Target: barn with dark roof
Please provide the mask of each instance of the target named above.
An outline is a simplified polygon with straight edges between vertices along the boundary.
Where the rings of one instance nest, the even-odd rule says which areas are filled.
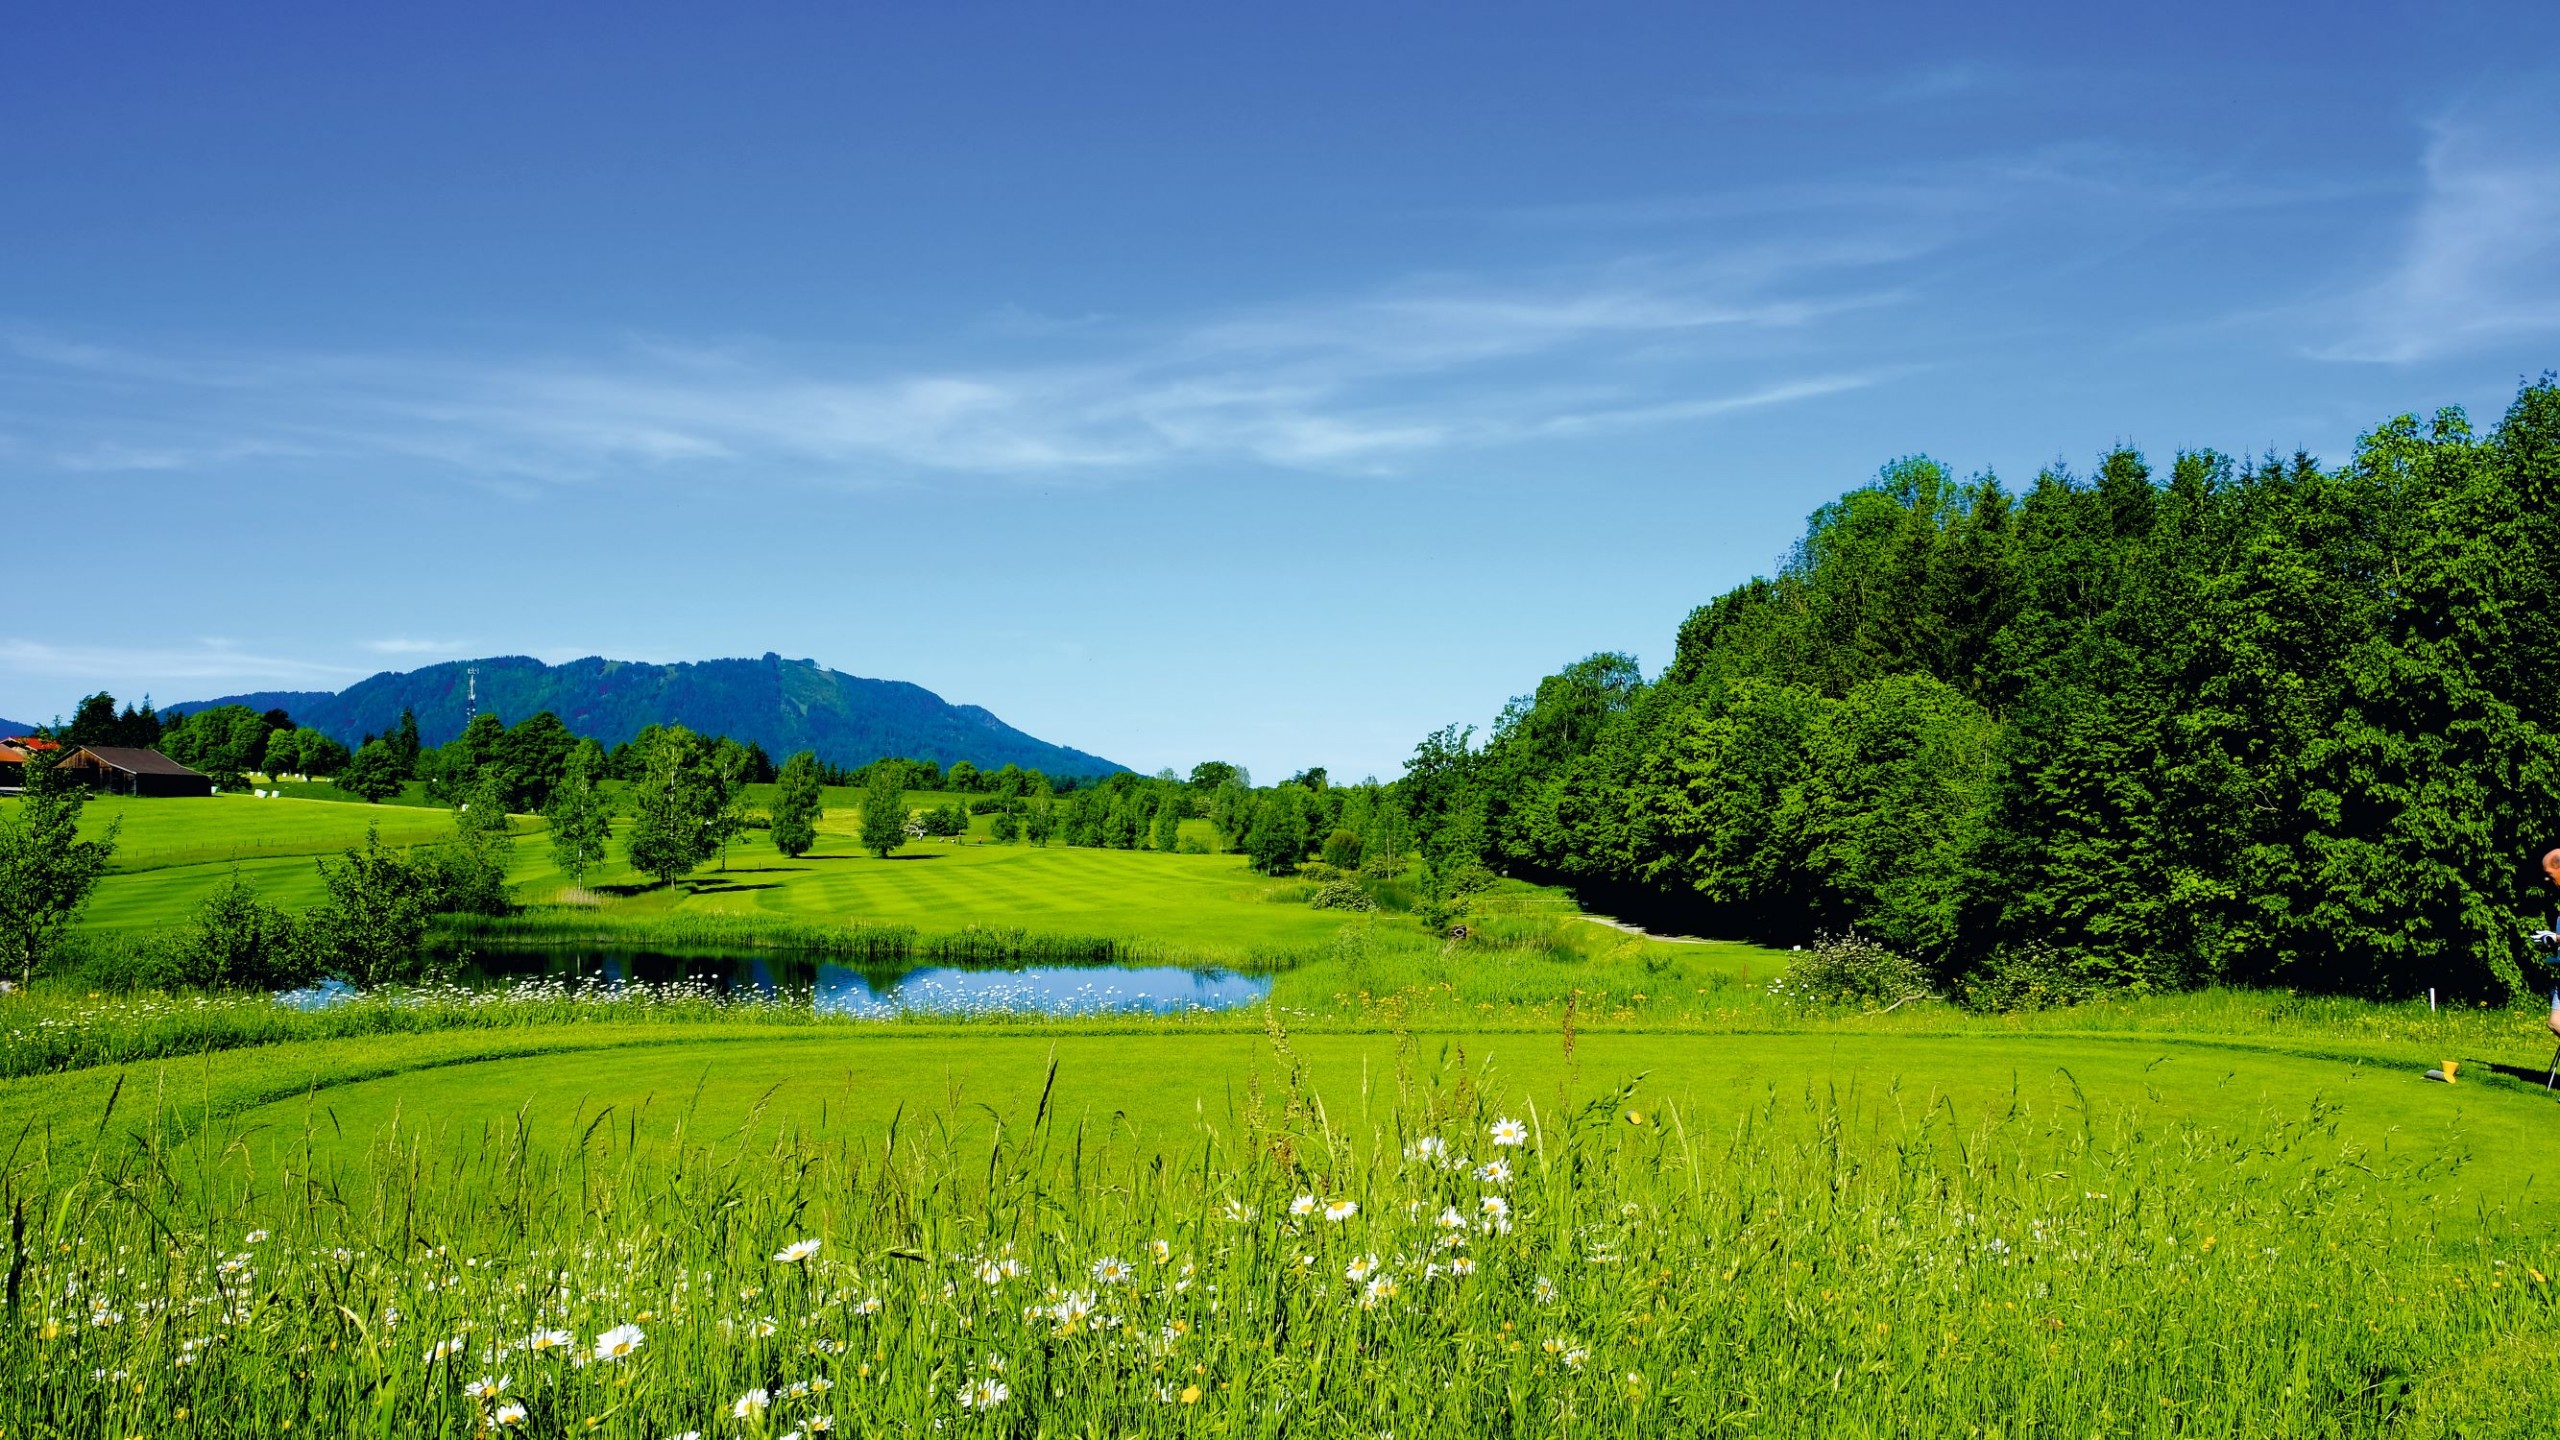
[[[57,763],[56,773],[78,784],[110,793],[152,797],[187,797],[210,796],[214,790],[212,779],[153,750],[127,747],[89,746],[76,748]]]

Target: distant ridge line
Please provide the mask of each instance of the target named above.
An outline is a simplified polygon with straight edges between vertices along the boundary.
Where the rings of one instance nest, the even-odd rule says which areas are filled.
[[[441,744],[459,734],[467,720],[469,672],[477,668],[478,708],[511,723],[549,709],[574,732],[611,747],[629,740],[648,724],[677,724],[762,745],[776,760],[806,748],[832,764],[854,767],[888,755],[997,769],[1009,763],[1057,775],[1099,776],[1127,768],[1100,756],[1030,736],[977,705],[956,705],[913,683],[860,677],[769,652],[760,657],[657,664],[589,656],[552,666],[528,656],[496,656],[379,673],[339,691],[265,691],[173,704],[165,709],[190,712],[222,703],[283,711],[349,745],[396,727],[403,708],[415,711],[424,743]]]

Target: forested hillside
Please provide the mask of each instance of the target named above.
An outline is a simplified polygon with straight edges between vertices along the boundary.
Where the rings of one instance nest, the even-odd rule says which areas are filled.
[[[2560,652],[2560,390],[2545,376],[2485,435],[2455,411],[2383,424],[2334,470],[2301,456],[2245,464],[2197,451],[2159,468],[2125,449],[2085,476],[2047,471],[2020,493],[1910,458],[1817,512],[1787,563],[1692,612],[1666,672],[1648,682],[1625,655],[1597,655],[1548,678],[1506,710],[1481,749],[1455,728],[1425,741],[1400,788],[1438,858],[1474,855],[1710,932],[1792,939],[1853,928],[1990,1001],[2227,981],[2373,994],[2503,995],[2542,979],[2525,938],[2560,900],[2539,880],[2535,857],[2560,842],[2560,755],[2551,660]]]
[[[554,665],[518,655],[378,674],[341,692],[266,692],[168,707],[188,712],[221,704],[280,710],[352,747],[369,734],[387,734],[412,712],[425,745],[435,746],[460,735],[471,713],[469,669],[477,668],[477,709],[514,721],[548,710],[575,733],[609,747],[632,740],[645,726],[681,724],[699,732],[759,743],[774,756],[807,749],[833,764],[854,768],[888,755],[948,764],[964,760],[991,771],[1009,764],[1054,775],[1102,775],[1122,768],[1106,759],[1026,735],[977,705],[954,705],[914,684],[863,678],[769,653],[760,658],[657,665],[592,657]]]

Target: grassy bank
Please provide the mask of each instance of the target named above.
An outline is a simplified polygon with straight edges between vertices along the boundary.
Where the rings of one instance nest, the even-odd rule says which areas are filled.
[[[10,1433],[262,1435],[304,1431],[710,1433],[1019,1433],[1533,1435],[2006,1433],[2359,1436],[2524,1434],[2556,1346],[2548,1225],[2495,1205],[2448,1179],[2441,1146],[2393,1150],[2374,1095],[2319,1096],[2319,1078],[2259,1067],[2215,1085],[2210,1068],[2048,1048],[2018,1081],[1935,1086],[1918,1051],[1798,1076],[1760,1051],[1675,1075],[1635,1037],[1461,1061],[1456,1037],[1059,1039],[910,1035],[836,1054],[805,1038],[569,1053],[419,1070],[182,1129],[183,1088],[104,1119],[123,1138],[8,1177],[31,1205],[20,1312],[0,1333],[0,1401]],[[1159,1047],[1151,1076],[1112,1061],[1134,1043]]]

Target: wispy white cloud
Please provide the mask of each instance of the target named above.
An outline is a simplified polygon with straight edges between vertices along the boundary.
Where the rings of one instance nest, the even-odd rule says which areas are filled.
[[[229,686],[278,685],[336,688],[365,672],[336,665],[251,650],[222,638],[205,638],[192,644],[142,647],[70,645],[20,639],[0,640],[0,668],[20,675],[74,677],[86,684],[118,677],[140,677],[156,681],[220,681]]]
[[[2366,362],[2413,362],[2464,351],[2510,338],[2560,331],[2560,145],[2553,144],[2548,106],[2541,114],[2473,113],[2437,122],[2424,157],[2424,183],[2396,256],[2381,276],[2326,309],[2347,319],[2344,337],[2313,349],[2323,359]]]
[[[1096,476],[1174,465],[1233,463],[1344,473],[1385,473],[1428,453],[1617,427],[1679,423],[1838,391],[1866,381],[1834,364],[1772,381],[1762,344],[1900,297],[1865,273],[1893,248],[1850,242],[1794,248],[1736,247],[1703,260],[1635,260],[1495,284],[1458,278],[1423,279],[1349,298],[1245,308],[1156,328],[1104,321],[1076,325],[1079,360],[865,369],[771,346],[632,342],[596,358],[158,353],[26,333],[0,337],[0,364],[70,397],[40,418],[0,416],[21,455],[44,455],[60,471],[211,469],[272,460],[421,462],[503,487],[580,483],[628,473],[714,471],[862,483],[938,474]]]

